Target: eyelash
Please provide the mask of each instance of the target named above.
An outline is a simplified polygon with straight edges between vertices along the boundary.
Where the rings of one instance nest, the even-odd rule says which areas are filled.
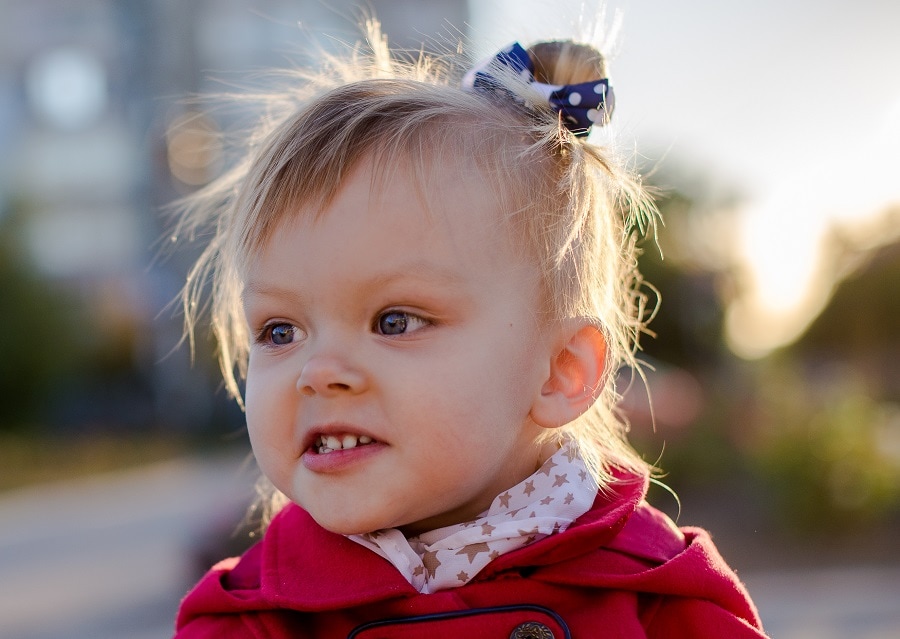
[[[276,348],[284,346],[294,342],[297,334],[302,332],[298,327],[294,326],[288,322],[283,322],[279,321],[269,323],[265,325],[258,331],[255,342],[270,348]],[[288,327],[291,329],[292,341],[285,344],[281,344],[275,343],[273,336],[274,330],[280,327]]]
[[[434,323],[431,321],[414,313],[399,309],[388,309],[378,314],[373,323],[372,330],[377,334],[390,337],[395,336],[404,335],[410,332],[415,332]],[[403,316],[403,331],[399,333],[388,333],[383,330],[382,323],[387,317],[392,315]],[[419,324],[413,331],[407,330],[410,323]]]
[[[408,333],[415,332],[433,324],[433,322],[414,313],[398,309],[389,309],[378,314],[375,318],[372,325],[372,331],[377,334],[389,337],[404,335]],[[301,329],[287,322],[277,321],[265,324],[256,334],[255,342],[268,348],[278,348],[296,342],[298,333],[303,334]],[[391,315],[402,316],[402,332],[392,333],[383,330],[382,322]],[[290,342],[282,343],[275,343],[274,331],[280,327],[286,327],[290,329],[292,338]],[[410,323],[414,325],[413,329],[409,330]]]

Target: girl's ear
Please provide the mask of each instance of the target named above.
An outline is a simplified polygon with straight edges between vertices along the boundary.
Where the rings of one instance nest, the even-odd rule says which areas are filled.
[[[607,346],[603,333],[595,326],[582,321],[573,327],[570,323],[563,331],[561,337],[562,348],[555,348],[551,356],[550,373],[532,407],[530,415],[534,422],[543,428],[558,428],[573,421],[589,409],[599,395],[604,377]]]

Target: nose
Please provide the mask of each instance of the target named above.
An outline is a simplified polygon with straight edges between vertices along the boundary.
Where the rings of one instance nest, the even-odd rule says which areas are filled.
[[[299,392],[306,396],[333,396],[343,394],[356,394],[366,389],[366,378],[363,372],[353,367],[347,362],[340,358],[331,355],[317,354],[308,359],[303,366],[297,378],[296,387]]]

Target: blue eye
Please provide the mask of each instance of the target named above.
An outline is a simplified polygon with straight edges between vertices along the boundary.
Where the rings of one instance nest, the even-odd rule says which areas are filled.
[[[375,331],[383,335],[398,335],[415,331],[428,324],[428,321],[420,317],[410,313],[401,311],[388,311],[377,317]]]
[[[396,335],[406,332],[408,323],[408,314],[394,311],[381,315],[378,320],[378,329],[380,333],[387,335]]]
[[[276,324],[268,327],[269,338],[272,344],[277,345],[285,345],[291,343],[294,339],[296,332],[296,328],[289,324]]]

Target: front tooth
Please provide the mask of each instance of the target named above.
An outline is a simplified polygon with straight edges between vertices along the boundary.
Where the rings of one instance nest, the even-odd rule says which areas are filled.
[[[345,449],[353,448],[357,446],[357,436],[350,434],[345,434],[341,439],[342,447]]]
[[[325,439],[325,446],[334,450],[338,450],[342,448],[342,444],[339,438],[335,436],[326,436]]]
[[[364,435],[363,436],[359,436],[358,441],[359,444],[363,444],[363,445],[372,443],[372,438],[368,436]]]

